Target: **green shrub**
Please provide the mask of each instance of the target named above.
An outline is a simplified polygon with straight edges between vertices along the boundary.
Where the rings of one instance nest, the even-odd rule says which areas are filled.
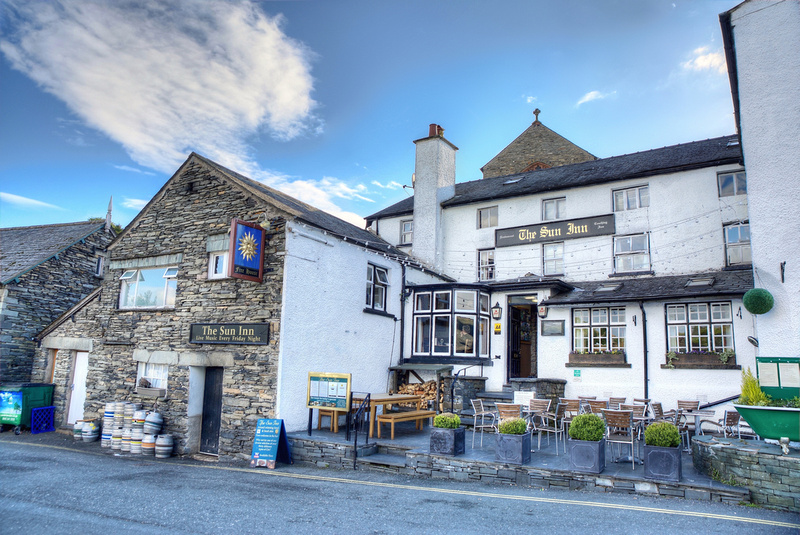
[[[676,426],[670,422],[656,422],[649,425],[645,430],[645,443],[648,445],[662,447],[675,447],[681,444],[680,432]]]
[[[458,415],[451,413],[442,413],[435,416],[433,425],[437,428],[441,428],[454,429],[460,427],[460,418]]]
[[[748,311],[755,315],[764,314],[772,309],[774,305],[774,299],[770,292],[762,288],[753,288],[745,293],[743,297],[743,304]]]
[[[602,418],[595,414],[580,414],[574,418],[570,424],[569,431],[570,437],[575,440],[600,441],[603,437],[605,433],[605,424]]]
[[[742,405],[761,406],[765,406],[769,405],[770,398],[760,389],[759,381],[753,374],[749,367],[742,371],[742,378],[741,395],[737,402]]]
[[[503,434],[521,435],[527,433],[527,423],[524,419],[520,418],[512,418],[504,421],[500,423],[499,428],[499,432]]]

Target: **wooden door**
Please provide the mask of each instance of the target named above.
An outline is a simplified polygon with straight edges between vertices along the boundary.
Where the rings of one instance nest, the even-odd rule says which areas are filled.
[[[219,435],[221,420],[222,388],[224,367],[206,367],[201,429],[200,452],[217,455],[219,450]]]
[[[507,357],[508,361],[507,374],[507,379],[520,377],[520,339],[521,315],[518,307],[509,306],[509,317],[508,321],[509,325],[507,339]]]
[[[86,398],[86,381],[88,373],[88,352],[77,352],[75,358],[73,367],[72,380],[70,387],[70,395],[67,424],[73,424],[84,418],[84,406]]]

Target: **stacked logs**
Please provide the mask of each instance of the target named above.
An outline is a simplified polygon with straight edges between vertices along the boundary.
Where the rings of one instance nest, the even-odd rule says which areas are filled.
[[[413,383],[401,385],[398,388],[398,394],[421,395],[424,402],[436,399],[437,392],[436,391],[436,381],[432,380],[422,383]],[[440,392],[439,397],[439,403],[443,403],[443,396]]]

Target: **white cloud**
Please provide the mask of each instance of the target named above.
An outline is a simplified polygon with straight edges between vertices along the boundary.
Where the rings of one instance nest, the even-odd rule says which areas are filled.
[[[607,98],[616,94],[616,90],[609,93],[602,93],[599,91],[590,91],[583,96],[576,104],[575,107],[578,107],[585,103],[587,103],[595,100],[599,100]]]
[[[23,208],[32,209],[50,209],[63,210],[63,208],[51,204],[21,196],[3,192],[0,192],[0,201]]]
[[[531,104],[537,102],[538,98],[534,96],[529,96],[523,95],[523,99],[524,99],[526,103]]]
[[[375,180],[370,183],[382,189],[387,189],[394,190],[403,188],[403,185],[395,181],[391,181],[385,184],[383,184]]]
[[[712,71],[723,75],[727,73],[727,67],[725,57],[723,51],[709,52],[709,47],[700,47],[692,51],[692,58],[680,65],[684,70],[695,71]]]
[[[115,168],[122,171],[137,173],[141,174],[150,175],[152,176],[156,174],[155,173],[128,166],[122,165],[114,165]]]
[[[188,2],[177,0],[87,0],[73,1],[11,0],[0,48],[14,68],[22,72],[65,103],[84,122],[122,145],[135,163],[171,175],[192,150],[234,170],[275,187],[329,212],[341,212],[331,199],[359,198],[359,190],[329,178],[292,182],[280,173],[262,169],[253,159],[250,142],[263,133],[280,140],[290,140],[303,134],[319,135],[324,123],[314,115],[313,82],[309,65],[315,53],[282,32],[283,17],[264,14],[258,3],[236,0],[209,2]]]
[[[130,198],[125,198],[122,203],[122,207],[138,210],[140,210],[146,206],[149,200],[136,199]]]

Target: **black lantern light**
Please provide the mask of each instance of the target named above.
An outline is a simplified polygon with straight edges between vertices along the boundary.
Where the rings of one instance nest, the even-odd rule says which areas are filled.
[[[494,320],[500,320],[502,316],[502,308],[499,304],[499,302],[495,302],[497,303],[491,308],[491,315]]]

